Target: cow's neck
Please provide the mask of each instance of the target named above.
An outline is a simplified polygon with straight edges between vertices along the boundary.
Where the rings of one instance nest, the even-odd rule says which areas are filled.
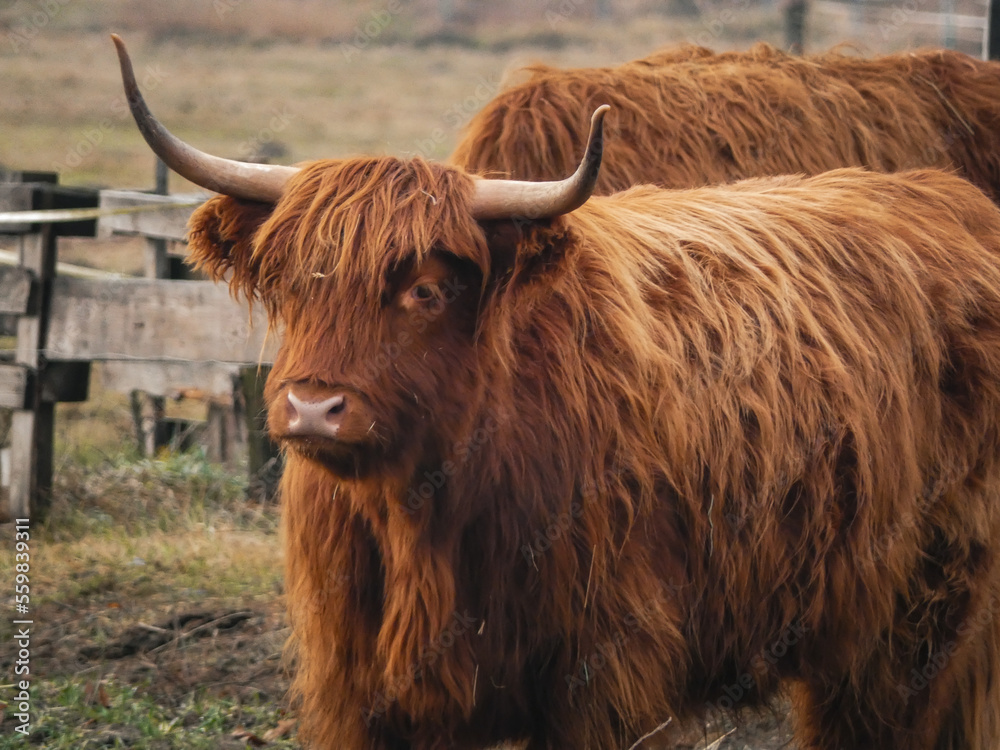
[[[382,563],[382,612],[373,650],[383,673],[382,680],[394,696],[394,703],[406,712],[426,710],[426,706],[409,705],[410,701],[426,700],[429,691],[438,695],[441,705],[471,704],[472,696],[464,694],[461,688],[465,681],[460,676],[473,661],[467,645],[456,643],[456,627],[468,632],[475,615],[460,605],[455,571],[462,571],[459,548],[463,528],[461,519],[437,517],[442,503],[449,505],[450,476],[438,476],[432,491],[426,487],[428,470],[422,469],[405,478],[383,479],[378,482],[343,483],[353,513],[366,521]],[[419,681],[420,691],[414,689]]]

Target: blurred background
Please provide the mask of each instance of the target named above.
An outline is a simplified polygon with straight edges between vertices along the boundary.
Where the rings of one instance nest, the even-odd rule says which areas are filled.
[[[693,43],[719,50],[745,49],[758,40],[815,53],[843,43],[866,55],[929,46],[948,46],[978,56],[982,48],[986,0],[559,0],[495,3],[484,0],[164,0],[160,2],[61,0],[23,0],[3,3],[0,12],[0,92],[0,165],[20,169],[57,169],[62,184],[139,187],[152,181],[151,158],[124,110],[116,58],[107,34],[117,32],[127,40],[153,111],[183,138],[219,155],[287,163],[313,158],[385,153],[447,157],[461,127],[519,66],[537,61],[562,66],[606,66],[634,59],[671,44]],[[801,44],[790,41],[786,23],[790,8],[802,16]]]

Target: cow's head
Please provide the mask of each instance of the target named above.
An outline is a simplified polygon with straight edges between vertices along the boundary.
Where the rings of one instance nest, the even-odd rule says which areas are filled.
[[[484,310],[516,263],[520,244],[555,218],[584,204],[593,189],[600,163],[604,106],[595,112],[587,152],[577,172],[566,180],[545,184],[476,178],[454,167],[388,157],[319,161],[300,168],[243,164],[201,153],[173,137],[152,116],[139,93],[123,43],[116,37],[128,101],[145,139],[165,163],[190,181],[224,194],[207,202],[192,218],[190,236],[193,259],[210,274],[265,305],[271,319],[284,325],[283,341],[266,389],[271,434],[291,449],[322,464],[339,476],[363,479],[370,474],[409,476],[424,462],[446,461],[455,439],[467,427],[482,384],[480,348]]]

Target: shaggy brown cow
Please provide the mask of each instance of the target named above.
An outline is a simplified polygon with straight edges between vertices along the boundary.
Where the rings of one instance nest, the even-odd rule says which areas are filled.
[[[528,180],[555,179],[571,172],[585,144],[587,116],[600,104],[611,104],[616,116],[597,192],[605,195],[640,183],[685,187],[722,183],[748,177],[797,173],[815,174],[843,166],[864,166],[881,172],[924,167],[953,167],[1000,202],[1000,63],[980,61],[958,52],[946,50],[899,53],[869,60],[834,52],[812,57],[792,56],[760,43],[747,52],[716,54],[702,47],[684,46],[614,68],[560,70],[543,66],[527,68],[530,79],[503,92],[474,117],[450,160],[470,172]]]
[[[566,182],[542,185],[479,180],[454,167],[387,157],[315,162],[299,170],[240,165],[200,154],[167,134],[144,107],[122,49],[123,73],[137,121],[155,151],[184,176],[226,191],[196,212],[189,235],[196,262],[267,308],[286,330],[267,388],[271,432],[288,447],[283,486],[287,594],[297,650],[303,738],[315,747],[429,750],[480,747],[507,739],[527,740],[530,749],[622,749],[669,718],[768,702],[784,683],[793,686],[801,746],[815,750],[995,750],[1000,732],[1000,211],[969,183],[936,170],[887,175],[852,169],[681,191],[642,187],[588,202],[600,156],[599,126],[579,171]]]

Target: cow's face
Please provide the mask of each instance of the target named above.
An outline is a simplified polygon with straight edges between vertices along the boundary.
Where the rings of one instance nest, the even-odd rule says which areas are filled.
[[[278,301],[285,326],[284,339],[266,388],[271,435],[293,450],[323,463],[342,477],[361,477],[377,470],[382,474],[396,465],[408,474],[416,461],[434,456],[442,460],[462,414],[462,404],[473,398],[477,379],[474,337],[481,278],[476,266],[443,248],[435,248],[420,261],[409,262],[366,287],[347,290],[325,277],[317,277],[306,289],[286,294]]]
[[[229,220],[230,236],[221,236],[219,216],[228,211],[244,211],[252,219],[255,206],[220,198],[215,206],[206,206],[192,222],[192,241],[197,261],[217,275],[232,269],[231,284],[264,302],[272,319],[284,325],[283,341],[265,391],[269,409],[269,428],[274,438],[345,479],[411,473],[423,462],[442,462],[467,421],[481,381],[476,346],[477,325],[491,262],[482,230],[463,207],[472,182],[463,174],[440,167],[383,159],[318,163],[306,169],[268,218],[258,217],[256,227]]]

